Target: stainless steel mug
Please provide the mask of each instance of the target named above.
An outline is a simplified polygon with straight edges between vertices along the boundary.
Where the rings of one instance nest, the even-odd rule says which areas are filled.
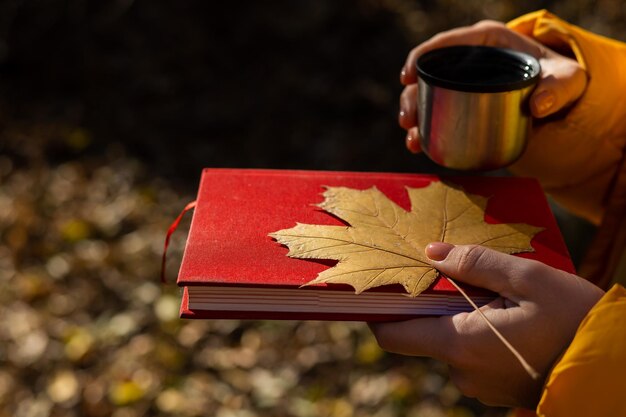
[[[418,123],[422,149],[434,162],[449,168],[464,170],[485,170],[501,168],[514,162],[524,152],[531,121],[527,100],[539,79],[540,63],[530,55],[509,49],[483,46],[455,46],[430,51],[417,59],[418,85]]]

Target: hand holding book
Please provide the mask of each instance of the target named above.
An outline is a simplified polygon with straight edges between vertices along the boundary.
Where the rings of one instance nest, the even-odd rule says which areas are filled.
[[[371,328],[383,349],[405,355],[434,357],[449,364],[451,379],[465,395],[479,398],[484,403],[535,408],[547,374],[559,355],[571,341],[580,322],[591,308],[603,296],[603,291],[587,281],[575,275],[538,262],[501,253],[479,246],[454,246],[446,244],[436,244],[429,247],[427,253],[436,269],[460,282],[489,289],[497,293],[498,297],[481,308],[482,313],[497,327],[541,375],[540,379],[531,379],[476,311],[462,314],[389,323],[370,323]]]
[[[295,259],[287,257],[287,250],[269,237],[268,233],[291,227],[297,222],[330,227],[346,227],[345,223],[314,206],[320,199],[324,187],[345,187],[352,190],[371,190],[373,186],[392,203],[395,213],[410,212],[413,198],[406,188],[429,191],[427,199],[442,200],[431,196],[429,192],[444,189],[430,186],[441,181],[437,176],[408,174],[295,171],[206,169],[203,173],[192,223],[177,283],[184,287],[181,315],[188,318],[314,319],[376,321],[406,319],[421,315],[449,315],[472,309],[458,290],[445,279],[437,279],[417,297],[407,297],[403,285],[388,285],[355,294],[353,289],[344,284],[324,283],[303,287],[332,266],[314,256],[309,259]],[[574,271],[567,251],[540,187],[533,179],[469,177],[455,179],[456,183],[473,196],[468,201],[474,203],[467,207],[456,204],[449,218],[462,217],[480,207],[479,223],[487,223],[490,230],[500,230],[508,224],[519,230],[521,224],[536,226],[531,232],[533,252],[520,254],[567,271]],[[442,210],[431,207],[418,223],[417,228],[435,226],[439,238]],[[485,304],[494,298],[494,293],[469,287],[470,296],[479,305]],[[529,251],[527,236],[525,244],[510,252]],[[420,257],[428,240],[416,251]],[[476,225],[464,221],[455,226]],[[452,243],[481,243],[477,242],[452,241]],[[450,227],[446,233],[454,235]]]

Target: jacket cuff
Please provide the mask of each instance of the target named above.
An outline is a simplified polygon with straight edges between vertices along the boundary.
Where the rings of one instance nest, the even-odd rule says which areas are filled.
[[[611,193],[611,186],[623,158],[626,144],[626,104],[622,97],[626,87],[626,44],[594,34],[562,20],[544,9],[523,16],[508,23],[509,28],[527,36],[562,54],[576,59],[587,72],[588,84],[584,94],[568,111],[547,123],[538,122],[533,129],[535,140],[531,141],[525,153],[519,161],[510,168],[517,175],[530,175],[538,178],[548,193],[572,212],[597,224],[601,221],[607,201]]]
[[[575,58],[584,69],[587,70],[587,66],[583,51],[578,39],[576,32],[581,31],[586,32],[581,29],[562,20],[545,9],[520,16],[506,24],[511,29],[534,39],[539,42],[564,55]],[[597,36],[587,31],[584,36]]]
[[[589,312],[580,325],[571,344],[555,366],[548,378],[540,401],[537,408],[537,415],[542,416],[557,417],[578,415],[582,416],[593,415],[626,415],[626,403],[623,398],[623,377],[626,373],[626,299],[626,289],[616,284]]]

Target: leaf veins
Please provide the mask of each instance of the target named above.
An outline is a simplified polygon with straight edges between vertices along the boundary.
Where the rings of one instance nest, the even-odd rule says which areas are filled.
[[[407,188],[412,210],[407,211],[389,199],[375,187],[364,190],[359,190],[342,187],[328,187],[323,194],[324,200],[319,207],[345,221],[350,226],[307,225],[298,223],[295,227],[274,232],[269,235],[289,248],[288,256],[303,259],[329,259],[338,261],[337,265],[322,272],[306,285],[322,283],[350,284],[358,293],[371,288],[392,284],[401,284],[410,296],[418,295],[432,284],[438,273],[430,264],[424,252],[427,243],[439,241],[455,244],[479,244],[506,253],[515,253],[533,251],[530,241],[542,228],[521,224],[489,224],[483,221],[488,198],[466,193],[459,187],[435,180],[428,186],[421,188]]]

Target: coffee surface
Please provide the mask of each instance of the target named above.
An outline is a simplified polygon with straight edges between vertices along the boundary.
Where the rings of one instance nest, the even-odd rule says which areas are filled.
[[[439,49],[429,52],[418,59],[417,66],[419,76],[432,85],[448,88],[473,91],[508,91],[523,88],[534,83],[539,76],[540,68],[538,63],[534,58],[516,51],[500,48],[473,46],[460,46]]]

